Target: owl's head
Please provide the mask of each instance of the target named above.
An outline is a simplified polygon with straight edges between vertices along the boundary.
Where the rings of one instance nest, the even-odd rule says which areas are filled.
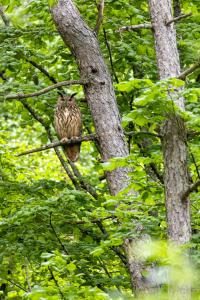
[[[66,95],[59,96],[59,100],[58,98],[60,105],[67,107],[65,106],[69,107],[74,105],[75,103],[75,101],[74,96],[78,93],[75,93],[71,95],[70,96]]]

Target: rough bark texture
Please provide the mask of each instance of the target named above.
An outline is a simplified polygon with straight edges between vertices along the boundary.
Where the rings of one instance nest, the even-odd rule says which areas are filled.
[[[100,48],[95,34],[86,24],[82,19],[72,0],[60,0],[52,9],[53,18],[60,34],[65,42],[70,48],[76,59],[82,79],[88,80],[88,84],[84,86],[86,98],[88,102],[93,119],[100,146],[102,158],[105,161],[113,157],[123,157],[128,155],[128,150],[121,125],[119,113],[116,103],[115,96],[110,75],[101,54]],[[115,170],[107,173],[107,179],[111,193],[116,194],[125,187],[127,186],[128,176],[128,168],[119,168]]]
[[[189,185],[188,179],[187,162],[186,131],[183,120],[178,116],[172,115],[165,123],[163,127],[163,148],[165,171],[165,180],[164,178],[166,201],[166,206],[169,238],[180,244],[188,242],[190,239],[191,232],[190,223],[189,200],[181,201],[181,196],[188,187]],[[154,28],[155,45],[158,69],[160,78],[177,77],[180,75],[180,67],[179,58],[176,41],[176,32],[173,23],[168,26],[165,25],[167,21],[173,18],[172,13],[171,0],[149,0],[149,5],[151,16],[152,24]],[[184,99],[177,94],[175,93],[169,95],[180,109],[184,110]]]
[[[103,59],[95,33],[90,29],[82,19],[72,0],[59,0],[57,4],[52,9],[52,15],[56,25],[65,43],[70,47],[72,52],[75,57],[80,71],[81,79],[85,80],[89,83],[84,85],[85,94],[93,119],[100,147],[102,157],[105,161],[113,157],[124,157],[128,155],[128,149],[125,140],[124,134],[121,126],[121,122],[110,75]],[[116,194],[125,187],[126,187],[129,181],[128,173],[130,172],[130,168],[119,168],[106,174],[111,194]],[[134,289],[143,290],[146,288],[146,284],[141,274],[141,267],[139,262],[135,259],[129,257],[129,251],[127,251],[128,267],[129,267],[130,275],[136,274],[138,275],[131,279]],[[128,250],[133,245],[133,241],[128,248],[128,241],[126,244]]]

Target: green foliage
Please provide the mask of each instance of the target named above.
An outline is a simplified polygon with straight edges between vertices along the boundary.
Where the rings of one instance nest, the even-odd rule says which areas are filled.
[[[131,154],[125,158],[114,158],[105,163],[100,163],[100,155],[93,143],[83,143],[80,160],[77,164],[81,174],[81,180],[94,188],[98,196],[94,198],[83,188],[76,190],[52,149],[27,156],[17,157],[19,153],[48,142],[47,132],[43,126],[31,116],[20,101],[14,100],[6,101],[4,96],[10,93],[30,93],[52,84],[51,80],[29,61],[34,61],[45,69],[58,81],[78,79],[79,75],[75,61],[70,51],[64,44],[55,27],[49,9],[57,2],[40,0],[35,1],[5,0],[2,3],[6,17],[11,21],[8,27],[0,19],[0,106],[1,129],[0,136],[0,290],[0,299],[133,299],[123,245],[124,238],[141,236],[136,229],[141,225],[143,233],[149,233],[156,241],[147,247],[139,245],[140,257],[148,264],[157,263],[157,277],[162,279],[163,288],[160,295],[155,295],[159,299],[166,299],[166,287],[170,284],[165,272],[172,271],[174,285],[184,280],[188,281],[188,275],[194,274],[191,279],[194,286],[193,299],[198,299],[198,292],[196,283],[198,274],[196,270],[200,265],[199,230],[199,198],[198,193],[191,194],[192,236],[190,247],[194,269],[186,263],[180,249],[165,243],[167,229],[162,179],[163,175],[163,162],[160,139],[160,125],[170,115],[181,114],[185,119],[189,133],[200,132],[200,101],[199,68],[187,80],[184,90],[180,90],[185,82],[175,79],[158,81],[153,37],[150,31],[144,29],[139,32],[124,32],[121,36],[115,31],[121,26],[149,22],[149,17],[147,1],[105,1],[104,21],[99,36],[100,46],[113,78],[119,107]],[[176,25],[182,68],[187,68],[199,58],[199,19],[198,0],[183,2],[183,13],[193,12],[192,17],[183,20]],[[103,173],[121,166],[130,166],[131,185],[116,196],[110,197]],[[57,92],[54,90],[49,93],[26,101],[55,133],[52,124]],[[200,154],[199,152],[200,142],[198,134],[191,134],[188,141],[189,151],[188,160],[191,178],[195,182],[199,177]],[[84,99],[82,87],[63,88],[68,93],[77,92],[77,99],[83,115],[84,132],[95,131],[89,110]],[[97,9],[94,1],[77,0],[76,3],[83,17],[92,29],[96,23]],[[186,101],[186,112],[180,112],[169,96],[177,87]],[[154,295],[140,298],[142,299],[156,299]],[[135,195],[129,195],[130,190],[136,191]],[[109,48],[112,55],[112,66],[110,59]],[[148,268],[145,275],[150,276]]]

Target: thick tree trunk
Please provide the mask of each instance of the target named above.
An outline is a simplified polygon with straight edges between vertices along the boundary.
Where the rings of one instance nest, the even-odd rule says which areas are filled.
[[[165,182],[166,205],[169,238],[179,244],[185,243],[190,240],[191,231],[189,205],[189,199],[182,201],[181,196],[188,187],[189,185],[187,165],[186,128],[185,130],[184,122],[181,118],[174,114],[166,121],[163,127],[163,148],[165,171]],[[154,29],[155,45],[158,69],[160,78],[162,79],[170,77],[178,77],[180,73],[180,66],[176,40],[176,33],[173,22],[168,27],[165,23],[173,18],[172,11],[171,0],[149,0],[149,5],[152,23]],[[184,110],[184,99],[174,92],[175,93],[169,95],[180,109]]]
[[[85,94],[93,119],[100,146],[102,158],[105,161],[113,157],[124,157],[128,155],[128,150],[122,128],[118,109],[116,103],[114,90],[112,85],[111,78],[101,54],[100,48],[95,34],[86,24],[82,19],[72,0],[60,0],[52,9],[52,13],[56,26],[64,41],[70,48],[76,59],[82,79],[88,80],[88,84],[85,85]],[[127,186],[128,180],[128,168],[119,168],[111,172],[107,172],[107,179],[111,193],[116,194],[125,187]]]
[[[59,0],[57,4],[52,8],[52,15],[59,32],[65,42],[70,48],[76,59],[82,79],[89,81],[84,87],[85,94],[93,119],[100,146],[101,153],[103,160],[107,160],[113,157],[124,157],[128,155],[128,150],[121,124],[118,108],[116,103],[114,91],[110,75],[103,59],[97,39],[95,34],[82,19],[72,0]],[[111,194],[115,195],[121,190],[129,184],[129,176],[130,168],[118,168],[106,174]],[[129,254],[130,251],[127,251],[128,266],[134,291],[147,289],[147,285],[141,273],[141,267],[137,259],[130,259]],[[128,242],[127,240],[125,249],[128,249]],[[133,279],[133,273],[137,275]]]

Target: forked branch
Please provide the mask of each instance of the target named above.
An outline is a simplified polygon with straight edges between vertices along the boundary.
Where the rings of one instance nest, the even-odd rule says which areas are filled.
[[[184,18],[188,17],[192,15],[191,11],[190,13],[181,15],[170,20],[166,22],[166,26],[169,26],[171,23],[176,22]]]
[[[200,185],[200,180],[197,180],[196,182],[190,185],[188,189],[184,192],[181,198],[182,201],[185,201],[190,194],[191,193],[197,189]]]
[[[187,76],[193,73],[196,69],[200,67],[200,57],[199,60],[189,68],[184,71],[179,75],[178,79],[185,80]]]

